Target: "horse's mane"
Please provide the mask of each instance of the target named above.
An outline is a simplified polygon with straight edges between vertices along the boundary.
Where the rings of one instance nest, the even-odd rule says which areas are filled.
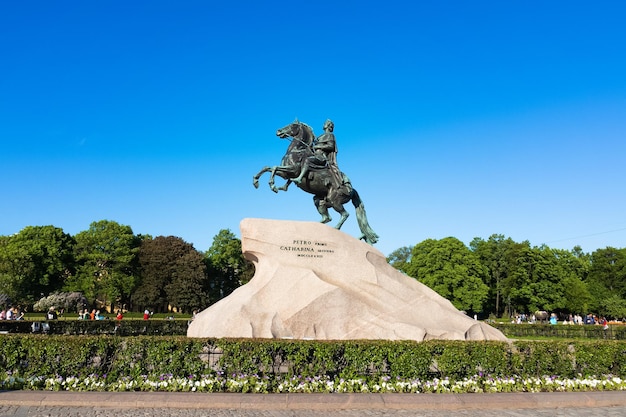
[[[311,134],[312,142],[315,138],[315,135],[312,127],[307,124],[303,122],[298,121],[299,124],[303,126],[307,129],[308,129],[310,136]]]

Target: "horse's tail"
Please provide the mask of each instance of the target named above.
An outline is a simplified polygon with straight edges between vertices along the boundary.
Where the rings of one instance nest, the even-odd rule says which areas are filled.
[[[378,241],[379,237],[370,226],[367,218],[364,205],[357,191],[353,187],[352,192],[352,202],[355,207],[356,211],[357,221],[359,227],[362,234],[361,239],[364,239],[368,243],[373,245]]]

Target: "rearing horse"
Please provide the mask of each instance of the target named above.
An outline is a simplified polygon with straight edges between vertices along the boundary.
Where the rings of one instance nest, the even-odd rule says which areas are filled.
[[[304,191],[313,195],[314,203],[322,217],[321,222],[326,223],[332,220],[328,212],[330,206],[342,216],[335,228],[340,229],[349,216],[349,214],[342,205],[349,201],[355,206],[359,228],[362,234],[360,238],[371,244],[378,242],[378,235],[373,231],[368,222],[363,204],[356,190],[352,186],[347,176],[342,171],[341,175],[343,179],[341,186],[337,188],[329,186],[329,169],[312,169],[297,186]],[[280,165],[271,167],[266,166],[253,177],[253,184],[257,189],[259,178],[266,172],[271,172],[269,183],[270,188],[275,192],[281,190],[286,191],[295,178],[299,176],[304,160],[313,154],[312,146],[315,138],[312,128],[306,124],[296,120],[292,123],[276,131],[276,135],[282,138],[292,138]],[[275,174],[287,181],[282,187],[276,187],[274,182]]]

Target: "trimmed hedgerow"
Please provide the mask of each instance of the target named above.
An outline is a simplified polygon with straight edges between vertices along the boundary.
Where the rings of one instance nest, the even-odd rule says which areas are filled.
[[[193,339],[179,336],[137,337],[97,336],[4,335],[0,339],[0,380],[10,376],[23,378],[84,377],[95,375],[113,381],[156,375],[170,375],[181,377],[196,375],[254,375],[271,380],[278,378],[299,377],[338,379],[368,378],[379,379],[383,377],[422,380],[437,378],[459,380],[477,375],[533,377],[552,375],[567,378],[592,375],[605,375],[626,376],[626,341],[536,341],[490,342],[432,341],[423,342],[355,341],[317,341],[230,339]]]
[[[598,325],[566,325],[560,324],[556,325],[544,324],[523,324],[501,323],[491,323],[489,324],[503,332],[507,337],[514,338],[521,337],[536,338],[540,337],[551,338],[584,339],[609,340],[626,340],[626,325],[610,325],[606,327]]]

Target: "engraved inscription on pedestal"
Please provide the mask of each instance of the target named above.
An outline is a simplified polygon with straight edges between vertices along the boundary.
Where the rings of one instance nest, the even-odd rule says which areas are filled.
[[[311,240],[294,240],[289,244],[281,245],[279,250],[291,253],[298,257],[317,258],[324,258],[325,255],[331,255],[335,252],[334,249],[330,249],[329,243]]]

